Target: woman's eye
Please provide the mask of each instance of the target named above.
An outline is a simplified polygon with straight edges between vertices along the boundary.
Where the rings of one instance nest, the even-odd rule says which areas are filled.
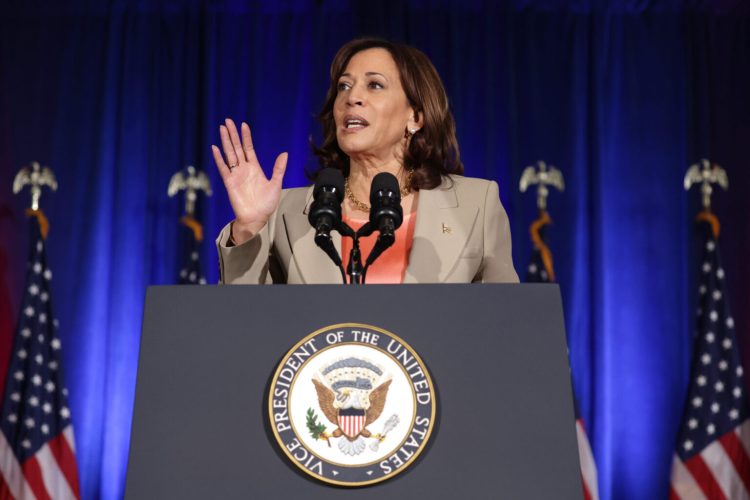
[[[372,88],[376,89],[380,89],[384,88],[382,84],[376,81],[373,81],[369,83],[369,87]]]
[[[340,91],[346,90],[351,87],[350,86],[348,83],[344,82],[339,82],[337,86],[337,90]]]

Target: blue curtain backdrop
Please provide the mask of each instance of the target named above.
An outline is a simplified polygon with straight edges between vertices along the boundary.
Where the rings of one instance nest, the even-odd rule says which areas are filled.
[[[242,2],[220,1],[70,1],[5,1],[0,7],[0,286],[16,312],[22,289],[27,223],[22,213],[29,200],[10,194],[11,179],[19,167],[34,159],[54,167],[61,189],[41,199],[52,225],[47,247],[54,273],[53,298],[60,321],[84,498],[116,499],[123,494],[143,300],[147,285],[177,282],[180,202],[165,196],[170,175],[190,163],[209,172],[215,195],[198,207],[208,237],[202,250],[209,282],[217,282],[216,253],[210,240],[231,217],[231,210],[210,156],[209,144],[218,142],[217,126],[225,116],[250,121],[261,163],[269,170],[278,151],[291,153],[285,187],[305,185],[304,169],[314,166],[307,138],[320,136],[313,116],[324,99],[330,60],[341,43],[360,35],[378,35],[413,44],[429,54],[444,79],[454,110],[467,175],[496,179],[511,219],[516,267],[522,270],[530,251],[527,228],[535,214],[533,195],[521,196],[516,188],[523,167],[541,158],[556,165],[566,174],[567,192],[551,196],[551,242],[564,301],[576,389],[598,464],[602,498],[659,498],[667,495],[671,456],[687,384],[697,262],[692,219],[699,207],[697,194],[685,195],[681,183],[687,166],[705,155],[728,169],[730,190],[715,197],[715,210],[722,220],[722,244],[738,331],[745,346],[750,346],[750,172],[750,9],[746,1],[593,1],[528,0],[503,3],[475,1],[348,2],[343,0]]]

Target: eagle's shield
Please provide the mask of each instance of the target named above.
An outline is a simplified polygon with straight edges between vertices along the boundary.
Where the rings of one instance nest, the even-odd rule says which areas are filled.
[[[358,436],[364,427],[366,419],[365,410],[351,408],[339,410],[338,419],[338,425],[342,432],[348,437],[353,439]]]

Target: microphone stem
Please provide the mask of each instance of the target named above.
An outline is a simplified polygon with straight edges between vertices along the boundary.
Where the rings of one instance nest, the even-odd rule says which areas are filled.
[[[346,275],[343,265],[338,266],[341,273],[342,281],[343,284],[347,284]]]
[[[362,284],[366,284],[366,274],[369,267],[369,264],[365,264],[362,271]]]
[[[363,284],[361,252],[359,246],[359,238],[357,234],[352,235],[353,243],[349,261],[347,268],[347,273],[350,278],[349,284]]]

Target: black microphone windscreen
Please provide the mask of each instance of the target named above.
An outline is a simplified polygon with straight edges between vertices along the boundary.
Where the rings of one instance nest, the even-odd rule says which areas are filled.
[[[314,198],[317,198],[319,191],[325,186],[334,187],[339,202],[343,201],[344,191],[344,178],[342,173],[340,170],[333,168],[325,168],[318,173],[315,183],[314,192]]]
[[[378,194],[378,192],[391,192],[394,199],[400,202],[400,190],[397,178],[389,172],[381,172],[374,177],[371,185],[370,198],[371,205],[375,205]]]

